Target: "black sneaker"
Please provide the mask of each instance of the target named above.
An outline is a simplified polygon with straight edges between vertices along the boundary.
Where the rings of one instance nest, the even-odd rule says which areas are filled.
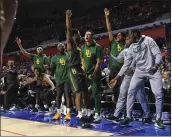
[[[31,111],[34,112],[38,112],[38,110],[39,109],[35,108]]]
[[[120,119],[114,116],[110,116],[112,117],[107,118],[107,120],[112,122],[115,123],[119,123]]]
[[[89,123],[90,122],[93,122],[94,121],[94,117],[92,113],[88,118]]]
[[[164,129],[165,127],[165,126],[162,120],[159,118],[160,119],[156,120],[155,126],[161,129]]]
[[[152,122],[152,118],[143,118],[142,120],[143,124],[150,124]]]
[[[120,126],[125,126],[129,125],[132,121],[133,120],[127,117],[120,123]]]

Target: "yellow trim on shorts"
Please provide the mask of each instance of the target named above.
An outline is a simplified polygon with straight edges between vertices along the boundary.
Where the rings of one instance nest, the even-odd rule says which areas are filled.
[[[76,93],[77,89],[78,88],[76,88],[74,80],[70,71],[70,78],[75,91]]]

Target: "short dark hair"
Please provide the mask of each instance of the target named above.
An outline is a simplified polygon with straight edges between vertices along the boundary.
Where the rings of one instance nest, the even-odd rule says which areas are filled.
[[[123,38],[126,38],[126,33],[124,32],[118,32],[117,35],[120,33],[121,33],[121,34]]]
[[[43,47],[42,46],[38,46],[35,48],[42,48],[43,50]]]
[[[131,30],[131,33],[136,33],[138,37],[139,36],[140,38],[141,34],[141,33],[139,29],[135,29]]]
[[[93,37],[94,34],[92,30],[88,30],[85,32],[90,32]]]
[[[79,32],[79,30],[75,28],[73,28],[72,27],[71,32],[72,37]]]

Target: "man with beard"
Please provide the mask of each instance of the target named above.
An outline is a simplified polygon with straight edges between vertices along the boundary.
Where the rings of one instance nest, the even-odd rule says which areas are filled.
[[[50,65],[52,70],[55,75],[55,80],[57,89],[56,101],[57,107],[57,111],[54,117],[52,118],[55,120],[59,120],[61,117],[60,108],[62,100],[62,96],[64,92],[64,94],[66,98],[67,108],[67,113],[64,119],[66,120],[70,120],[71,119],[70,108],[71,107],[70,104],[71,99],[70,92],[70,87],[68,79],[68,75],[67,60],[67,56],[65,52],[65,45],[61,43],[57,46],[59,53],[52,57],[51,61],[51,65]]]
[[[109,59],[109,68],[110,70],[109,81],[113,79],[118,73],[122,65],[122,62],[118,62],[114,63],[113,62],[112,56],[117,57],[121,51],[125,48],[125,34],[121,32],[120,31],[117,35],[117,40],[115,40],[113,35],[111,25],[109,19],[110,12],[106,7],[104,10],[105,14],[106,24],[109,36],[110,44],[111,47]],[[117,101],[119,92],[120,85],[121,81],[118,81],[118,83],[113,89],[114,96],[115,102]]]
[[[130,85],[131,80],[134,72],[135,67],[134,60],[133,63],[125,73],[124,76],[124,78],[120,87],[120,92],[116,106],[116,108],[113,116],[108,118],[111,121],[115,123],[118,123],[120,119],[122,112],[124,109],[126,105],[127,99],[128,90]],[[143,118],[143,123],[149,123],[151,122],[150,113],[149,109],[148,102],[146,99],[146,94],[144,88],[144,83],[142,83],[141,87],[137,94],[136,98],[139,103],[140,103],[144,113]],[[128,50],[130,46],[133,42],[128,36],[125,41],[126,41],[126,48],[123,50],[121,52],[117,57],[114,57],[114,61],[115,60],[119,61],[124,60],[124,64],[125,64],[128,52]],[[113,86],[113,79],[110,83],[110,87],[112,81],[112,88]]]
[[[85,36],[85,43],[81,48],[82,57],[83,63],[84,64],[83,67],[88,77],[88,81],[90,86],[91,86],[91,91],[92,91],[91,95],[92,105],[96,106],[95,107],[96,112],[95,115],[95,122],[100,122],[101,118],[100,119],[101,101],[101,73],[100,66],[102,58],[102,50],[100,45],[93,40],[93,33],[90,31],[86,31]]]
[[[75,93],[75,98],[76,108],[78,112],[78,117],[81,119],[83,116],[81,110],[81,94],[84,101],[87,112],[86,116],[90,116],[90,110],[88,94],[88,87],[86,81],[86,77],[82,68],[81,55],[81,51],[78,46],[81,38],[79,31],[77,29],[71,28],[71,22],[70,17],[71,19],[72,14],[70,10],[67,10],[66,13],[66,19],[67,37],[67,45],[68,63],[68,75],[70,82],[71,86],[71,90]]]
[[[120,124],[120,126],[125,126],[131,123],[132,121],[132,113],[137,91],[143,86],[141,86],[145,79],[148,79],[150,83],[152,91],[153,92],[155,96],[156,114],[156,119],[155,126],[159,128],[165,128],[165,125],[164,125],[162,120],[161,120],[163,105],[162,81],[162,74],[159,68],[160,64],[161,64],[162,58],[160,50],[158,46],[154,40],[150,37],[142,35],[141,36],[141,32],[137,29],[130,31],[128,36],[135,42],[129,47],[126,58],[126,60],[123,66],[117,76],[113,79],[112,83],[114,83],[111,85],[115,85],[115,84],[120,77],[125,73],[130,66],[134,59],[134,64],[136,64],[136,66],[135,71],[131,80],[127,98],[127,116]]]
[[[34,64],[35,69],[36,68],[40,68],[42,73],[45,72],[45,66],[49,65],[49,61],[48,57],[44,54],[43,53],[43,48],[38,46],[36,50],[36,53],[38,54],[33,54],[29,53],[26,51],[24,49],[21,43],[21,41],[17,36],[16,41],[20,49],[23,54],[24,55],[29,58],[31,58]]]

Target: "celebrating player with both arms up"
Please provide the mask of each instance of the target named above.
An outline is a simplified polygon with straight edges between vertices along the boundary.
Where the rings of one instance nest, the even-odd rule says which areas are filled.
[[[101,118],[100,114],[101,110],[101,71],[100,67],[103,55],[101,47],[93,38],[93,32],[90,30],[86,31],[84,39],[85,43],[79,48],[81,40],[80,32],[76,29],[72,28],[71,19],[72,14],[71,10],[66,10],[66,24],[67,52],[65,52],[65,44],[59,44],[57,48],[60,52],[56,55],[52,57],[50,63],[46,55],[42,55],[43,49],[40,47],[37,48],[37,54],[30,54],[24,50],[21,44],[21,40],[17,37],[16,41],[23,54],[33,60],[35,70],[39,71],[39,75],[36,80],[42,82],[45,80],[51,87],[54,91],[55,87],[51,80],[44,74],[44,66],[49,66],[51,69],[55,79],[56,87],[56,101],[57,109],[53,119],[58,121],[61,117],[60,106],[63,93],[66,99],[67,109],[65,120],[71,120],[71,113],[72,103],[76,108],[78,113],[77,117],[81,120],[88,122],[92,122],[101,123]],[[159,68],[162,59],[159,48],[153,39],[149,37],[141,35],[140,31],[136,30],[131,30],[125,40],[125,33],[118,33],[117,40],[114,39],[109,19],[110,11],[105,7],[105,19],[111,44],[111,50],[109,66],[111,72],[109,86],[114,90],[114,95],[117,96],[116,101],[117,103],[114,115],[107,120],[115,122],[119,122],[120,114],[124,107],[127,106],[127,116],[120,124],[120,126],[125,126],[131,122],[132,122],[132,114],[131,114],[136,97],[141,105],[145,115],[143,118],[145,124],[151,122],[148,103],[144,94],[144,86],[143,82],[145,78],[149,79],[153,93],[154,93],[156,101],[156,126],[159,128],[165,128],[165,127],[161,119],[163,103],[162,84],[162,77]],[[71,103],[71,94],[75,94],[75,102]],[[82,106],[85,106],[86,114],[84,115],[81,110]],[[95,113],[94,118],[91,112],[95,107]],[[119,99],[115,92],[117,89],[119,92]],[[91,87],[91,92],[88,91],[88,87]],[[122,77],[124,73],[124,79]]]

